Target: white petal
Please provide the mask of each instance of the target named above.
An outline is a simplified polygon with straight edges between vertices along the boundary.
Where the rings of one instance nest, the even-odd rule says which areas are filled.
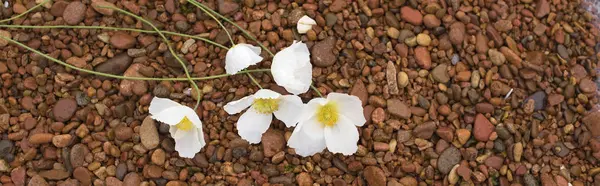
[[[255,98],[272,99],[277,99],[282,95],[274,91],[267,89],[259,89],[254,95]]]
[[[310,86],[312,79],[312,66],[310,63],[310,54],[305,43],[298,42],[293,44],[289,47],[282,50],[275,55],[272,62],[271,71],[275,82],[279,85],[283,87],[289,92],[297,95],[306,92]]]
[[[228,103],[223,107],[226,112],[231,115],[234,114],[236,114],[247,108],[252,104],[254,100],[254,96],[252,95],[248,96],[247,96],[235,101],[232,101]]]
[[[203,139],[203,135],[200,130],[191,130],[187,131],[179,130],[178,133],[183,133],[178,135],[179,138],[174,138],[175,140],[175,149],[179,154],[180,157],[189,158],[193,158],[197,152],[199,152],[201,149],[205,144]]]
[[[162,98],[154,97],[151,101],[149,108],[149,113],[153,115],[155,115],[168,108],[179,106],[183,106],[182,105],[176,102],[166,98]]]
[[[300,97],[293,95],[285,95],[280,97],[280,101],[278,110],[277,110],[273,113],[276,117],[278,119],[282,121],[286,124],[287,127],[290,127],[295,126],[298,121],[300,115],[297,113],[302,112],[304,105],[301,100]]]
[[[316,25],[316,21],[309,17],[305,15],[306,16],[301,17],[298,22],[297,25],[297,27],[298,33],[303,34],[305,33],[312,28],[312,25]]]
[[[358,148],[357,143],[359,139],[359,135],[358,130],[351,120],[350,120],[344,116],[340,116],[338,122],[332,127],[325,127],[324,132],[325,139],[327,146],[328,150],[333,153],[341,153],[344,155],[351,155],[355,153]]]
[[[271,123],[272,119],[272,114],[264,114],[258,113],[255,109],[251,107],[238,119],[237,124],[238,133],[242,138],[246,140],[252,144],[259,143],[261,140],[262,134],[267,131]]]
[[[226,62],[225,67],[227,74],[235,74],[244,69],[261,61],[263,58],[259,56],[260,52],[260,48],[256,47],[246,44],[238,44],[233,47],[227,52],[225,62]]]
[[[185,116],[190,115],[188,109],[191,110],[191,108],[184,106],[175,106],[177,107],[172,107],[165,109],[157,114],[153,114],[151,117],[154,119],[170,125],[175,125],[179,123],[183,118]]]
[[[327,95],[327,99],[334,102],[338,104],[339,108],[340,114],[346,116],[354,125],[359,126],[363,126],[366,121],[363,111],[362,103],[358,97],[345,94],[335,93],[331,93]]]
[[[288,141],[288,146],[295,149],[296,154],[304,157],[309,156],[324,150],[326,146],[324,135],[323,127],[318,123],[315,117],[312,117],[304,122],[300,122],[293,132]]]

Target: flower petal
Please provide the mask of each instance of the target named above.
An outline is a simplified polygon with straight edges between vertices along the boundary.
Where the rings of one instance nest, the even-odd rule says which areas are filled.
[[[226,104],[223,108],[228,114],[233,115],[231,114],[236,114],[247,108],[252,105],[252,104],[254,100],[254,96],[252,95],[248,96],[247,96],[235,101],[232,101]]]
[[[267,89],[259,89],[254,95],[255,99],[258,98],[278,99],[278,98],[282,95],[274,91]]]
[[[271,71],[275,82],[279,85],[283,87],[289,92],[296,95],[304,93],[309,89],[312,79],[312,66],[310,63],[310,54],[305,43],[298,42],[293,44],[289,47],[282,50],[275,55],[271,67]]]
[[[327,146],[328,150],[333,153],[341,153],[345,155],[351,155],[355,153],[358,148],[357,143],[359,139],[359,135],[358,130],[351,120],[344,116],[340,116],[338,122],[332,127],[325,127],[324,132],[325,139]]]
[[[182,105],[172,100],[165,98],[161,98],[155,97],[151,100],[149,108],[149,112],[151,115],[155,115],[166,109],[173,107],[179,106],[183,106]]]
[[[170,125],[175,125],[179,123],[183,118],[184,116],[191,115],[188,110],[194,111],[189,108],[190,107],[184,106],[175,106],[177,107],[172,107],[165,109],[157,114],[153,114],[151,117],[154,119],[167,124]]]
[[[304,122],[300,122],[293,132],[288,141],[288,146],[295,149],[296,154],[304,157],[309,156],[322,151],[325,149],[326,145],[323,128],[318,122],[315,117],[312,117]]]
[[[238,133],[243,139],[247,140],[247,141],[252,144],[261,142],[262,134],[266,132],[270,125],[272,120],[272,114],[264,114],[258,113],[255,109],[251,107],[238,119],[237,124]]]
[[[225,63],[225,67],[227,74],[235,74],[244,69],[261,61],[263,58],[259,56],[260,54],[260,48],[251,45],[245,44],[237,44],[228,51],[226,55]]]
[[[299,19],[297,23],[297,27],[298,33],[303,34],[305,33],[312,28],[312,25],[316,25],[316,21],[309,17],[305,15]]]
[[[348,118],[354,125],[359,126],[363,126],[366,121],[363,111],[362,103],[358,97],[345,94],[335,93],[331,93],[327,95],[327,99],[334,102],[338,104],[340,110],[340,114]]]
[[[284,95],[280,97],[280,99],[279,108],[273,113],[277,118],[285,123],[287,127],[290,127],[295,126],[298,121],[299,117],[298,111],[299,112],[301,112],[304,106],[300,97],[293,95]]]
[[[304,108],[300,114],[299,117],[299,121],[297,122],[302,122],[312,118],[315,115],[318,108],[318,107],[327,103],[327,100],[324,98],[314,98],[308,102],[304,107]]]
[[[175,140],[175,149],[179,154],[180,157],[189,158],[193,158],[197,152],[199,152],[201,149],[205,144],[203,139],[203,135],[200,130],[188,130],[190,131],[179,130],[178,133],[182,133],[183,134],[178,134],[179,138],[174,138]]]

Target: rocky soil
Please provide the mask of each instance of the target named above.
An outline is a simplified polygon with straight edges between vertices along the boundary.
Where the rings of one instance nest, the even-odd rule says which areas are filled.
[[[190,86],[187,82],[119,80],[95,76],[69,69],[0,38],[0,185],[112,185],[302,185],[369,185],[373,186],[458,185],[486,185],[567,186],[600,185],[600,117],[596,85],[600,32],[593,24],[594,16],[582,7],[580,0],[325,0],[273,1],[257,0],[210,0],[202,2],[245,28],[274,53],[296,40],[306,42],[311,50],[315,85],[322,93],[343,92],[357,96],[362,100],[368,124],[360,128],[359,150],[351,156],[323,152],[304,159],[285,146],[292,130],[276,120],[258,145],[250,145],[238,136],[234,125],[239,116],[229,116],[221,107],[226,103],[254,93],[257,89],[245,75],[198,82],[203,95],[198,113],[203,121],[207,146],[192,159],[179,158],[168,132],[168,126],[148,118],[148,105],[152,97],[167,97],[191,106],[196,102],[186,91]],[[0,35],[11,38],[75,66],[113,74],[142,77],[183,77],[183,71],[158,35],[123,31],[76,29],[9,29],[0,27]],[[202,36],[228,46],[227,35],[214,20],[189,3],[173,0],[147,1],[90,0],[74,1],[53,0],[51,4],[5,24],[22,25],[79,25],[151,29],[135,18],[117,12],[94,8],[95,5],[113,5],[150,20],[161,29]],[[201,41],[177,36],[168,36],[174,47],[187,61],[187,66],[195,77],[223,74],[225,50]],[[11,0],[8,7],[0,6],[0,19],[7,19],[35,6],[40,0]],[[318,23],[302,36],[295,30],[297,20],[306,14]],[[263,87],[285,93],[267,73],[255,73]],[[253,43],[232,25],[226,24],[237,42]],[[269,68],[270,56],[263,50],[264,61],[257,68]],[[306,101],[317,95],[310,92],[300,96]]]

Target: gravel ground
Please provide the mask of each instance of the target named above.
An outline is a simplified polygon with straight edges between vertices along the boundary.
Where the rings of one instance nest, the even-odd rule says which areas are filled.
[[[228,116],[222,106],[259,90],[247,76],[240,75],[198,82],[202,93],[201,107],[196,110],[203,122],[207,145],[192,159],[180,158],[174,150],[174,142],[168,133],[169,126],[148,118],[148,106],[152,97],[167,97],[192,107],[196,101],[185,91],[192,86],[186,81],[146,81],[105,78],[69,69],[0,38],[0,185],[111,185],[241,185],[363,185],[378,186],[455,185],[600,186],[600,111],[596,81],[600,34],[589,6],[578,0],[318,0],[278,1],[252,0],[209,0],[202,3],[235,21],[274,53],[298,40],[306,42],[311,52],[315,85],[321,93],[340,92],[358,96],[363,103],[367,124],[360,128],[359,150],[352,156],[323,152],[304,159],[285,145],[293,129],[275,120],[258,145],[250,145],[238,136],[234,125],[240,115]],[[209,16],[185,1],[167,0],[154,1],[100,0],[67,1],[53,0],[51,4],[9,22],[0,24],[0,34],[75,66],[100,72],[137,77],[185,77],[183,70],[157,34],[124,31],[81,29],[10,29],[1,25],[76,25],[121,27],[152,30],[136,18],[114,11],[93,8],[96,5],[113,5],[148,19],[160,29],[205,37],[230,47],[226,32]],[[179,36],[167,36],[195,77],[223,74],[226,50],[204,42]],[[0,19],[7,19],[35,6],[40,0],[11,0],[7,7],[0,7]],[[253,73],[262,86],[285,94],[283,87],[278,87],[268,73]],[[298,34],[295,23],[306,14],[318,23],[305,34]],[[230,23],[225,25],[238,43],[256,44]],[[263,50],[264,61],[254,68],[270,68],[271,56]],[[306,102],[317,95],[313,91],[299,96]]]

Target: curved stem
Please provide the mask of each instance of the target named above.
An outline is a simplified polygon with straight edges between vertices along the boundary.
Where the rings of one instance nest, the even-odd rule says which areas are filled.
[[[219,24],[226,33],[233,47],[234,45],[235,47],[235,43],[230,33],[224,25],[212,14],[204,8],[202,6],[198,5],[200,3],[193,0],[186,0],[189,2],[199,8],[204,12],[207,14]]]
[[[112,9],[127,15],[134,17],[139,20],[147,24],[153,28],[161,37],[166,44],[170,52],[181,65],[187,78],[193,87],[196,91],[198,93],[200,93],[200,90],[198,86],[191,78],[189,71],[186,66],[186,65],[180,58],[171,46],[171,44],[164,34],[163,35],[162,31],[149,21],[141,17],[129,12],[115,7],[109,6],[99,6],[97,7]],[[196,100],[196,104],[194,108],[194,110],[196,110],[200,104],[200,96],[201,95],[197,94]]]
[[[20,14],[10,18],[2,20],[0,20],[0,23],[3,23],[8,22],[12,20],[17,19],[23,16],[41,6],[42,6],[50,1],[51,0],[46,0],[44,1],[28,10]]]
[[[248,76],[255,85],[257,85],[260,89],[264,89],[263,88],[253,76],[252,74],[248,73],[247,74]]]
[[[50,60],[66,67],[79,71],[100,76],[114,78],[118,79],[135,80],[140,80],[163,81],[188,81],[188,78],[159,78],[137,77],[132,77],[110,74],[106,73],[98,72],[91,70],[77,67],[57,59],[50,56],[19,42],[13,40],[2,36],[0,36],[0,39],[3,39],[15,44]],[[229,74],[222,74],[218,75],[202,77],[194,77],[190,79],[194,80],[207,80],[221,78],[231,76],[233,76]],[[255,69],[251,70],[243,70],[234,75],[243,74],[257,72],[270,72],[270,69]]]
[[[40,26],[22,25],[0,25],[0,27],[11,28],[19,28],[26,29],[24,28],[41,29],[56,29],[60,28],[77,29],[105,29],[110,30],[131,31],[143,33],[158,33],[155,31],[145,30],[130,28],[109,27],[107,26],[82,26],[76,25],[72,26],[66,25],[44,25]],[[198,39],[226,50],[229,50],[229,48],[203,37],[196,36],[167,31],[162,31],[164,34],[173,35],[189,38]]]

